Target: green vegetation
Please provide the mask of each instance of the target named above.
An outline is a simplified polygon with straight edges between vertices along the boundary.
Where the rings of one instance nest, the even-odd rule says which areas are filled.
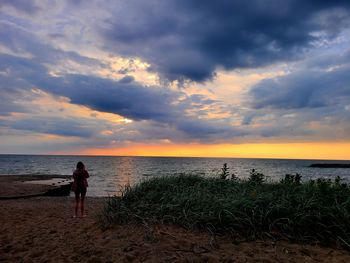
[[[168,177],[155,177],[134,186],[126,188],[121,197],[112,197],[106,204],[101,217],[102,226],[107,227],[115,223],[122,224],[130,222],[153,223],[159,222],[177,224],[187,228],[206,229],[215,233],[228,233],[249,239],[262,238],[266,236],[278,238],[282,237],[298,241],[319,241],[324,244],[338,242],[349,247],[350,241],[350,187],[346,184],[342,184],[339,177],[334,181],[323,179],[301,183],[301,175],[286,175],[284,179],[279,182],[266,182],[264,175],[252,170],[249,180],[242,180],[233,175],[229,180],[227,168],[225,165],[219,178],[206,178],[195,175],[180,175]]]

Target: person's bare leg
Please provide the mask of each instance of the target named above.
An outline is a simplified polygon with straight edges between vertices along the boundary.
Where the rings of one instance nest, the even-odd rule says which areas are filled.
[[[79,197],[79,193],[77,192],[75,192],[75,212],[74,217],[77,217],[78,215],[79,200],[80,199]]]
[[[85,212],[84,208],[84,204],[86,192],[82,192],[81,195],[81,217],[85,217],[87,216],[83,213]]]

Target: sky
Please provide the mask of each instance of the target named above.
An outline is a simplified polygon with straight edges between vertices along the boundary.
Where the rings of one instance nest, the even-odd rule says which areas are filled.
[[[256,0],[240,1],[218,0],[167,0],[61,1],[0,0],[0,154],[76,154],[101,155],[179,156],[338,159],[350,160],[350,2],[338,0]]]

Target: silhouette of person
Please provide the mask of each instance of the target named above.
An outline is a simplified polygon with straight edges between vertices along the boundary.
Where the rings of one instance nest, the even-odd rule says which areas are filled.
[[[79,205],[80,203],[80,207],[81,217],[85,217],[84,210],[84,203],[88,185],[87,179],[89,176],[88,172],[85,169],[85,165],[80,161],[76,164],[76,169],[73,173],[73,177],[74,181],[72,187],[72,191],[74,191],[75,195],[75,212],[73,217],[77,217],[78,215],[78,211]]]

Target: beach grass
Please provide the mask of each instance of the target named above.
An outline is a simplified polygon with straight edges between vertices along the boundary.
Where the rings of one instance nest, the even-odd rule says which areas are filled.
[[[268,237],[273,238],[286,238],[293,241],[304,242],[320,242],[327,245],[335,242],[349,248],[350,240],[350,189],[348,185],[341,183],[340,177],[333,181],[325,179],[312,180],[302,183],[299,175],[286,175],[284,179],[278,182],[267,182],[263,174],[252,171],[249,179],[243,180],[233,176],[229,179],[221,174],[218,178],[209,178],[196,175],[180,175],[165,177],[155,177],[124,190],[121,197],[109,197],[100,217],[101,227],[108,227],[114,224],[123,224],[133,222],[138,222],[146,225],[156,223],[176,224],[189,229],[205,229],[213,233],[224,233],[249,240]]]

